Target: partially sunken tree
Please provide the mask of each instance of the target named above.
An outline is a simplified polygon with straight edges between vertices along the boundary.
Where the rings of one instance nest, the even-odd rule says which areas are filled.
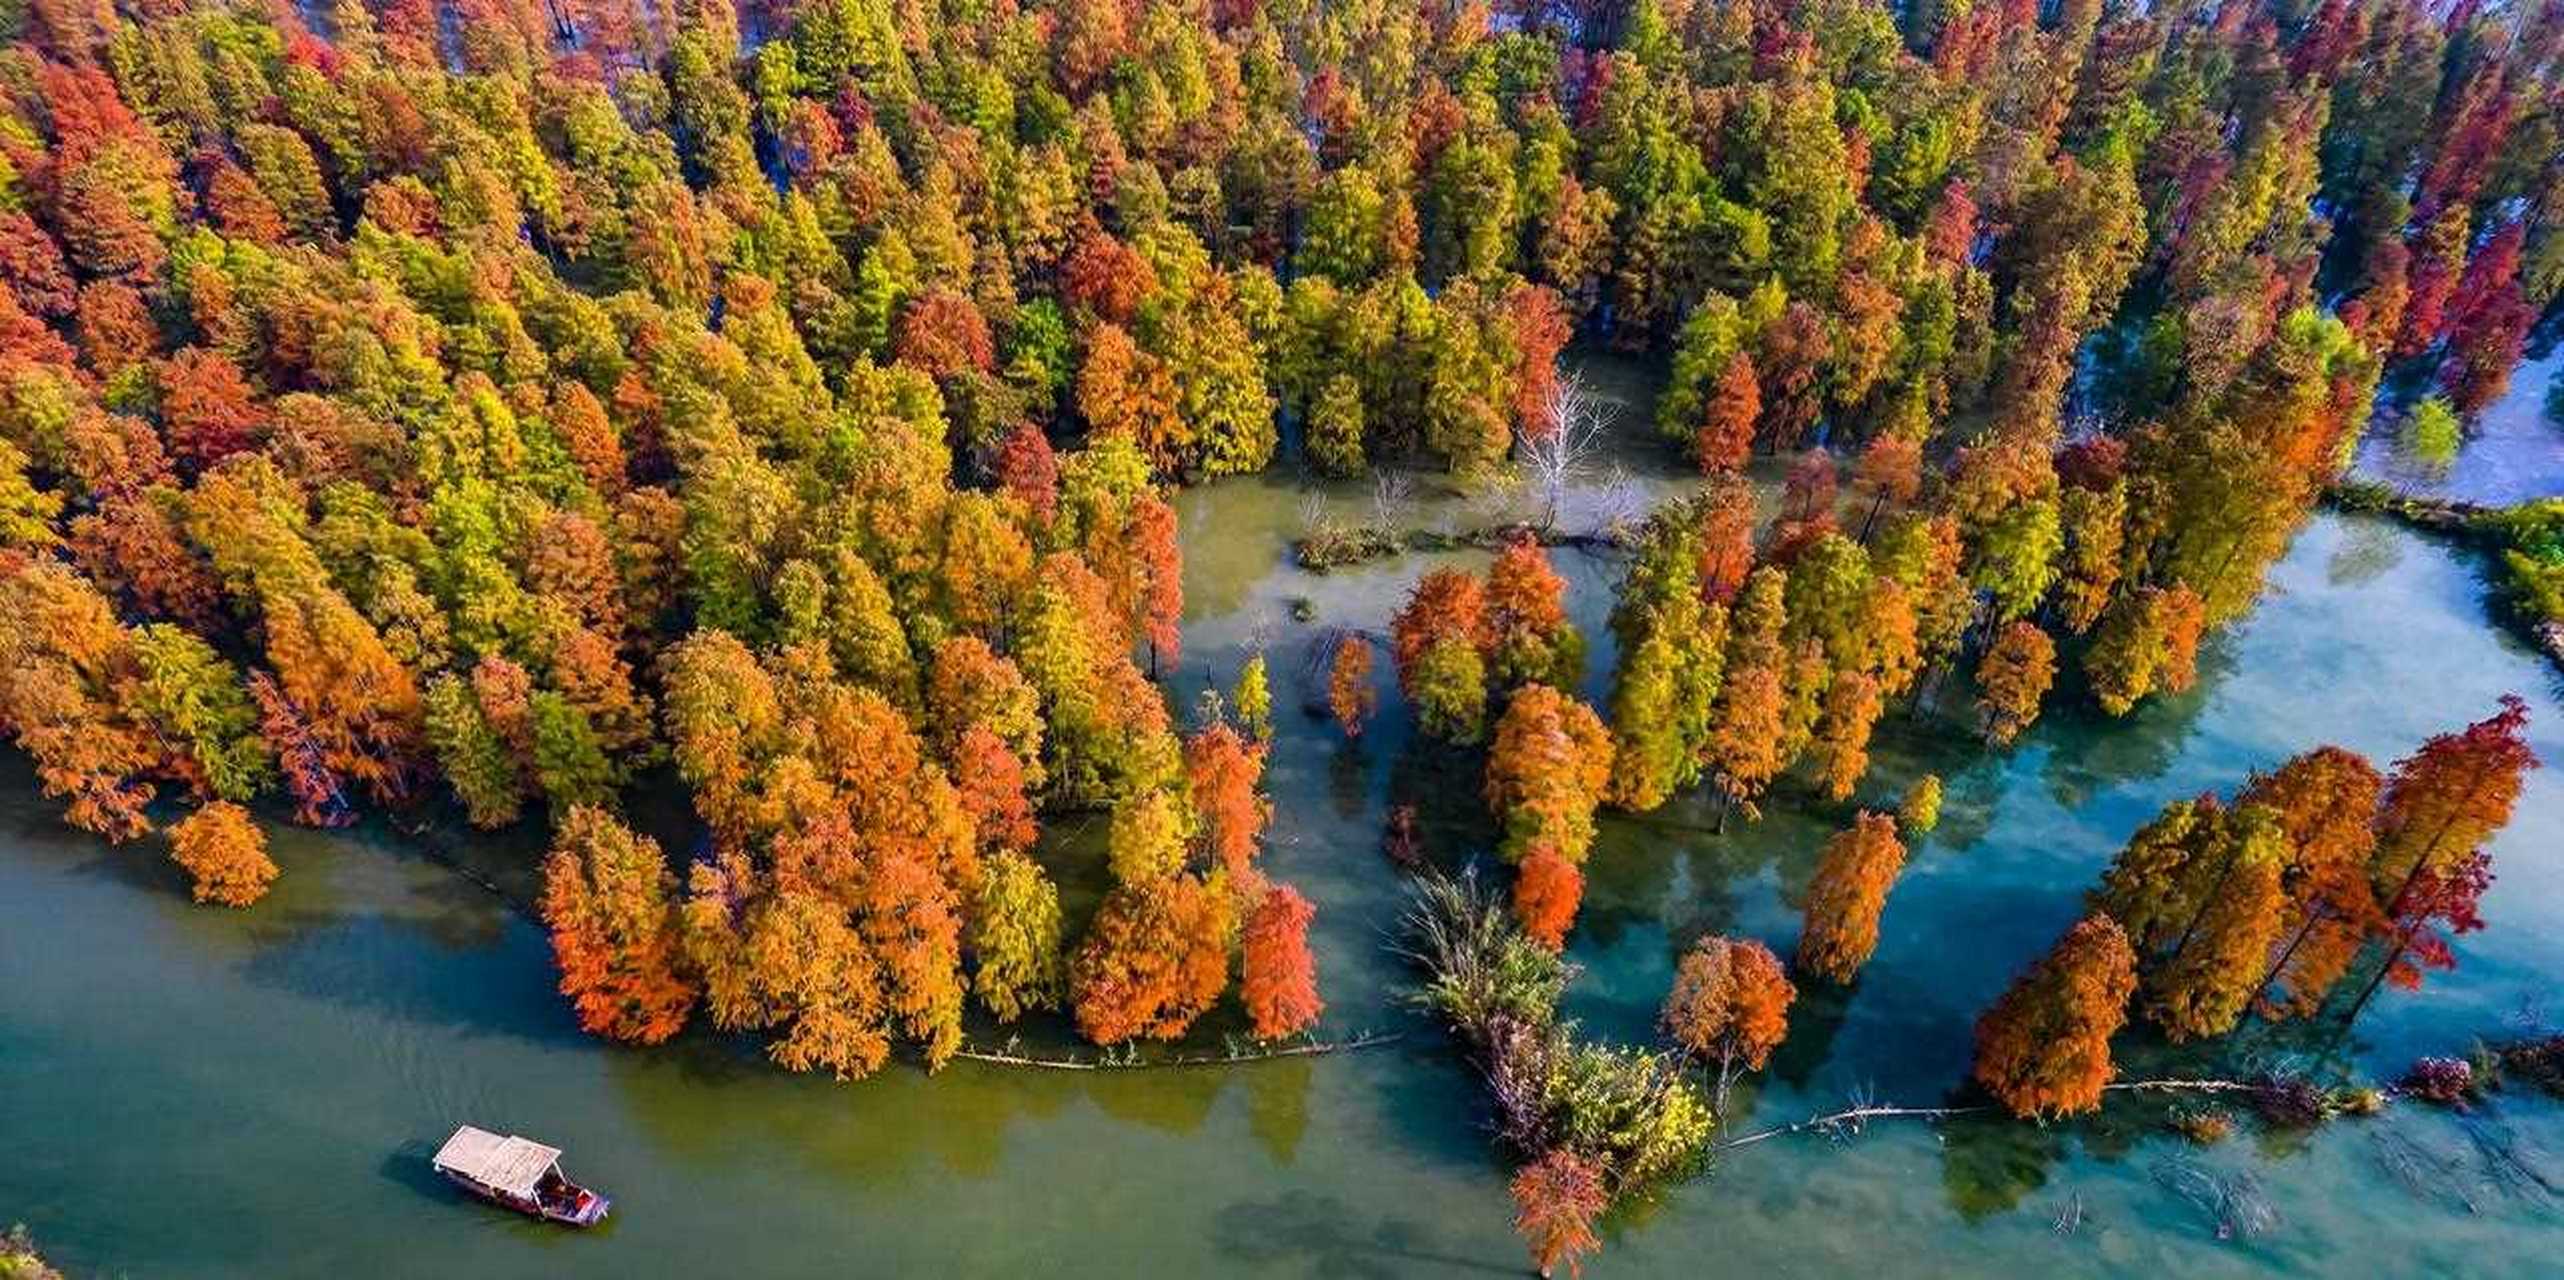
[[[2126,1020],[2127,1005],[2136,988],[2135,957],[2125,934],[2110,917],[2096,914],[2076,923],[2043,958],[2027,969],[1977,1022],[1973,1077],[2017,1118],[2053,1118],[2097,1109],[2115,1071],[2109,1042]]]

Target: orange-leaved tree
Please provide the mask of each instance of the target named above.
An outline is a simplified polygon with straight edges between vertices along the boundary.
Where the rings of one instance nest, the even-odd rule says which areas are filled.
[[[2212,877],[2201,889],[2201,897],[2171,954],[2145,975],[2146,1013],[2175,1042],[2222,1034],[2234,1028],[2258,987],[2266,965],[2285,928],[2286,899],[2281,882],[2288,843],[2270,810],[2246,805],[2230,812],[2213,867],[2199,870]]]
[[[644,1044],[663,1042],[681,1029],[697,998],[697,987],[683,970],[675,877],[655,840],[633,832],[606,810],[579,804],[563,815],[545,866],[541,910],[561,973],[560,988],[570,1000],[583,1028],[593,1034]]]
[[[1718,1073],[1717,1100],[1722,1111],[1729,1086],[1739,1072],[1761,1070],[1787,1032],[1787,1012],[1797,993],[1775,956],[1761,942],[1710,935],[1699,939],[1682,958],[1659,1019],[1667,1035],[1691,1057],[1716,1065]]]
[[[1876,949],[1879,922],[1890,888],[1904,863],[1905,851],[1892,816],[1863,810],[1852,825],[1828,841],[1809,886],[1796,962],[1800,970],[1839,982],[1849,982]]]
[[[2127,1005],[2136,988],[2135,955],[2122,928],[2108,916],[2096,913],[2074,924],[2044,957],[2024,971],[1977,1023],[1973,1077],[2016,1117],[2047,1118],[2094,1110],[2115,1073],[2109,1041],[2126,1021]]]
[[[2283,878],[2287,901],[2284,941],[2266,969],[2257,996],[2268,1014],[2311,1015],[2347,970],[2375,923],[2378,907],[2367,870],[2376,841],[2375,823],[2384,785],[2382,776],[2364,756],[2329,744],[2293,757],[2274,772],[2255,776],[2237,801],[2272,813],[2287,841]]]
[[[1579,866],[1546,844],[1531,848],[1519,866],[1511,900],[1513,914],[1526,935],[1554,952],[1561,949],[1579,906],[1583,887],[1583,876]]]
[[[1391,650],[1402,695],[1415,707],[1419,728],[1429,736],[1459,743],[1476,742],[1483,731],[1488,691],[1485,646],[1487,610],[1484,588],[1476,577],[1447,567],[1426,573],[1391,622]]]
[[[1694,459],[1704,473],[1734,472],[1742,468],[1750,456],[1762,411],[1760,389],[1750,357],[1741,349],[1732,354],[1709,391],[1693,444]]]
[[[1868,767],[1870,738],[1883,707],[1879,683],[1865,672],[1853,671],[1836,675],[1827,689],[1812,746],[1827,799],[1838,802],[1849,798]]]
[[[1711,713],[1707,758],[1723,801],[1718,821],[1723,826],[1728,809],[1742,803],[1753,816],[1753,801],[1788,762],[1782,751],[1789,703],[1788,658],[1782,639],[1787,622],[1784,573],[1767,565],[1752,572],[1730,617],[1724,677]]]
[[[1979,692],[1976,702],[1982,732],[1989,744],[2008,745],[2035,720],[2055,673],[2055,643],[2035,624],[2025,620],[2011,623],[2002,630],[1980,659],[1976,674]]]
[[[1485,799],[1503,829],[1499,852],[1507,861],[1520,862],[1534,846],[1545,845],[1574,864],[1583,862],[1594,837],[1594,813],[1609,779],[1612,743],[1592,708],[1546,685],[1532,684],[1512,697],[1499,723],[1486,768]]]
[[[1483,642],[1491,688],[1503,692],[1531,682],[1572,689],[1582,680],[1583,641],[1564,609],[1564,580],[1550,564],[1545,550],[1526,536],[1510,540],[1489,569],[1484,592],[1485,614]]]
[[[1258,1040],[1273,1040],[1304,1030],[1315,1023],[1323,1007],[1317,992],[1314,964],[1307,942],[1307,931],[1315,913],[1305,897],[1289,886],[1275,885],[1266,889],[1246,920],[1241,948],[1241,996]]]
[[[1217,1001],[1227,984],[1227,958],[1236,930],[1235,906],[1228,890],[1184,872],[1121,886],[1108,894],[1070,963],[1070,983],[1075,1017],[1080,1031],[1097,1044],[1111,1045],[1142,1035],[1163,1039],[1178,1038]]]
[[[1376,705],[1376,695],[1371,680],[1373,659],[1369,642],[1361,636],[1348,633],[1338,639],[1328,666],[1328,708],[1348,738],[1358,738]]]
[[[1562,1147],[1544,1153],[1517,1173],[1509,1186],[1516,1205],[1515,1229],[1523,1237],[1541,1277],[1549,1277],[1562,1262],[1573,1276],[1581,1276],[1581,1258],[1601,1247],[1592,1227],[1610,1202],[1603,1174],[1596,1162]]]
[[[2480,887],[2468,886],[2490,872],[2476,865],[2484,843],[2509,822],[2528,771],[2540,763],[2526,741],[2527,707],[2517,695],[2505,695],[2496,714],[2456,732],[2436,735],[2391,769],[2380,809],[2371,875],[2384,915],[2380,928],[2388,949],[2386,963],[2349,1010],[2353,1018],[2386,980],[2407,988],[2419,986],[2424,968],[2447,968],[2455,962],[2431,927],[2443,920],[2466,932]]]
[[[211,801],[168,829],[172,858],[191,875],[194,900],[244,908],[261,899],[279,872],[267,854],[265,836],[244,808],[228,801]]]
[[[1269,804],[1259,788],[1265,757],[1265,748],[1250,743],[1223,720],[1200,731],[1184,743],[1184,765],[1194,805],[1200,819],[1200,835],[1212,855],[1234,880],[1242,883],[1248,875],[1269,815]]]

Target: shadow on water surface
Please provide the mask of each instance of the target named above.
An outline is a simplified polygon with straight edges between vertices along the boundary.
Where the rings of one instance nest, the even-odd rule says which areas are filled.
[[[1945,1121],[1939,1128],[1943,1193],[1949,1207],[1971,1224],[2016,1209],[2026,1197],[2046,1184],[2052,1170],[2067,1155],[2064,1130],[1990,1116],[1961,1116]]]
[[[1389,1280],[1414,1274],[1419,1265],[1499,1275],[1521,1275],[1521,1268],[1452,1253],[1422,1221],[1383,1215],[1364,1228],[1365,1215],[1340,1197],[1293,1189],[1272,1200],[1238,1202],[1218,1211],[1211,1226],[1213,1242],[1224,1254],[1246,1263],[1267,1265],[1293,1259],[1304,1261],[1306,1274],[1353,1280]]]
[[[249,983],[306,999],[363,1008],[409,1022],[512,1037],[559,1047],[590,1045],[552,989],[549,970],[526,951],[504,946],[500,930],[457,925],[448,912],[427,916],[290,911],[269,914],[249,936],[254,947],[240,971]],[[420,981],[425,973],[440,973],[439,981]]]

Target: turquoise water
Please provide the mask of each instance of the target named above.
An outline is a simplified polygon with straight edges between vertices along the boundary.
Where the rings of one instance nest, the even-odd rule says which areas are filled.
[[[2564,343],[2556,343],[2543,355],[2523,361],[2515,370],[2505,394],[2470,423],[2457,457],[2445,467],[2425,466],[2399,446],[2399,419],[2387,414],[2360,443],[2355,467],[2362,477],[2383,481],[2410,492],[2501,505],[2564,493],[2564,426],[2547,411],[2548,396],[2564,374]]]
[[[1357,751],[1300,711],[1302,646],[1326,625],[1378,628],[1431,556],[1313,577],[1284,563],[1307,498],[1288,483],[1250,478],[1184,494],[1190,618],[1171,690],[1181,705],[1260,642],[1273,654],[1279,734],[1268,781],[1278,809],[1266,865],[1313,898],[1328,1032],[1404,1031],[1389,1048],[1223,1069],[1053,1073],[958,1062],[931,1079],[907,1064],[855,1085],[781,1074],[749,1042],[697,1032],[647,1052],[582,1038],[555,994],[542,935],[502,900],[380,833],[279,832],[277,892],[245,914],[196,908],[155,848],[114,849],[66,831],[14,762],[0,786],[0,1219],[23,1219],[74,1274],[281,1276],[974,1274],[1376,1276],[1519,1274],[1524,1269],[1475,1086],[1438,1033],[1394,1007],[1401,972],[1382,947],[1400,892],[1376,841],[1389,802],[1418,802],[1439,857],[1463,860],[1475,835],[1475,777],[1413,744],[1382,671],[1383,717]],[[2121,840],[2160,805],[2329,740],[2387,759],[2521,691],[2541,753],[2564,763],[2564,712],[2551,670],[2488,620],[2476,563],[2381,521],[2323,516],[2306,529],[2251,618],[2211,643],[2198,689],[2114,723],[2066,698],[2011,753],[1984,754],[1927,719],[1891,718],[1863,798],[1888,797],[1926,768],[1948,779],[1944,824],[1915,850],[1860,985],[1805,997],[1767,1082],[1738,1096],[1740,1130],[1836,1108],[1853,1092],[1915,1106],[1943,1102],[1966,1072],[1973,1015],[2078,912],[2079,895]],[[2564,1109],[2512,1094],[2467,1121],[2425,1112],[2196,1150],[2162,1132],[2160,1105],[2127,1104],[2070,1127],[1883,1121],[1852,1141],[1793,1136],[1725,1156],[1714,1173],[1614,1221],[1590,1275],[2375,1274],[2528,1275],[2564,1256],[2558,1200],[2488,1173],[2474,1135],[2509,1143],[2564,1191]],[[1606,823],[1571,954],[1584,969],[1569,1006],[1595,1035],[1645,1037],[1679,947],[1704,928],[1761,937],[1786,954],[1815,849],[1850,813],[1789,789],[1763,822],[1713,836],[1702,804]],[[2499,856],[2487,932],[2462,940],[2462,968],[2419,994],[2385,993],[2355,1031],[2248,1032],[2204,1064],[2126,1038],[2132,1070],[2284,1060],[2381,1076],[2534,1009],[2564,965],[2564,775],[2534,774]],[[586,1235],[542,1227],[464,1200],[427,1173],[424,1155],[457,1122],[536,1134],[617,1200],[610,1224]],[[2265,1233],[2231,1241],[2159,1175],[2169,1158],[2252,1175],[2277,1218]],[[1578,617],[1595,642],[1590,697],[1608,668],[1608,560],[1562,551]],[[1070,823],[1045,850],[1072,887],[1093,883],[1094,832]],[[2445,1166],[2415,1192],[2382,1170],[2378,1153],[2411,1144]],[[472,851],[521,892],[530,855],[522,838]],[[1663,461],[1629,450],[1636,485],[1653,492],[1682,482]],[[1470,499],[1470,519],[1516,497]]]

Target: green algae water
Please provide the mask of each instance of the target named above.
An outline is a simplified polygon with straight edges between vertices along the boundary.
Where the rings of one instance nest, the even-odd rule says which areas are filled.
[[[387,834],[277,832],[278,888],[247,913],[195,907],[155,846],[113,848],[65,829],[18,762],[0,774],[0,1221],[23,1219],[72,1275],[299,1277],[1011,1274],[1385,1277],[1524,1273],[1476,1084],[1438,1032],[1396,1006],[1404,973],[1383,947],[1403,894],[1377,843],[1388,805],[1416,803],[1436,857],[1459,863],[1479,837],[1474,773],[1413,743],[1383,667],[1383,714],[1356,749],[1304,710],[1306,645],[1326,626],[1377,628],[1427,566],[1484,559],[1413,555],[1319,577],[1288,568],[1287,545],[1313,499],[1287,482],[1253,477],[1184,494],[1189,619],[1169,695],[1183,707],[1260,644],[1272,654],[1277,721],[1268,866],[1313,899],[1327,1032],[1402,1031],[1386,1048],[1225,1068],[1070,1073],[957,1062],[932,1078],[903,1063],[857,1085],[781,1073],[747,1040],[695,1031],[658,1050],[615,1050],[581,1035],[557,995],[543,935],[509,904]],[[2211,641],[2195,691],[2111,722],[2066,694],[2012,752],[1989,755],[1927,716],[1884,723],[1863,797],[1879,804],[1927,769],[1949,786],[1942,826],[1915,847],[1859,986],[1803,996],[1772,1070],[1734,1100],[1739,1133],[1837,1108],[1855,1096],[1924,1107],[1946,1101],[1967,1071],[1973,1016],[2071,920],[2100,865],[2159,806],[2330,740],[2386,761],[2522,692],[2540,754],[2564,767],[2564,710],[2551,669],[2491,622],[2476,560],[2376,520],[2323,516],[2306,528],[2250,618]],[[2564,1109],[2515,1091],[2464,1118],[2403,1107],[2382,1119],[2196,1149],[2163,1131],[2163,1105],[2121,1100],[2096,1120],[2066,1126],[1880,1121],[1858,1136],[1793,1135],[1722,1156],[1713,1172],[1612,1220],[1592,1275],[2534,1275],[2564,1262]],[[1763,821],[1716,834],[1702,802],[1606,823],[1572,946],[1571,1013],[1594,1035],[1645,1038],[1681,946],[1705,929],[1794,943],[1797,899],[1821,841],[1851,813],[1783,788]],[[2132,1073],[2278,1064],[2375,1076],[2553,1013],[2543,1002],[2564,968],[2564,773],[2534,773],[2498,854],[2487,927],[2423,993],[2385,992],[2357,1027],[2248,1028],[2205,1058],[2122,1037]],[[569,1170],[615,1197],[613,1219],[587,1234],[541,1226],[461,1197],[426,1169],[433,1144],[464,1121],[565,1145]],[[1609,666],[1609,560],[1561,550],[1599,699]],[[1068,821],[1045,847],[1076,915],[1092,905],[1100,824]],[[1623,478],[1581,486],[1582,502],[1683,483],[1640,449]],[[2254,1232],[2192,1193],[2202,1168],[2252,1192]],[[473,850],[522,894],[533,836]],[[1519,495],[1417,502],[1460,526],[1495,516]],[[1596,379],[1641,407],[1651,391],[1625,369]],[[1227,1010],[1195,1035],[1206,1046],[1241,1027]],[[1372,498],[1350,488],[1315,499],[1351,510]],[[1056,1024],[1023,1030],[1027,1044],[1058,1047]]]

